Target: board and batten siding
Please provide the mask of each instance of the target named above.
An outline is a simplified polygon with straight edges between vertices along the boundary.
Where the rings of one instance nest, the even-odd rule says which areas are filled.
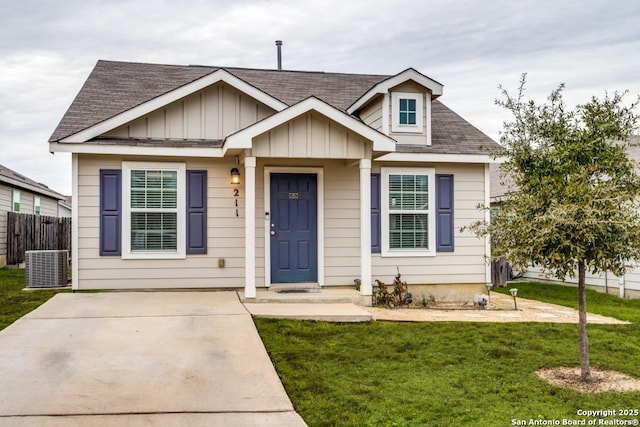
[[[432,165],[403,163],[385,164],[381,165],[375,162],[375,172],[380,172],[380,166],[407,167],[435,167],[435,174],[454,174],[454,252],[437,252],[435,257],[383,257],[379,254],[372,254],[372,271],[374,279],[379,279],[386,283],[392,283],[398,266],[402,275],[402,279],[413,285],[424,284],[485,284],[485,240],[477,237],[469,231],[461,233],[460,228],[476,221],[484,219],[484,212],[478,209],[477,205],[484,202],[484,165],[468,164],[470,165],[440,164]]]
[[[260,157],[307,158],[318,158],[329,159],[333,158],[348,159],[370,158],[371,143],[367,140],[336,122],[329,120],[310,111],[255,138],[251,152],[251,156]]]
[[[184,139],[196,139],[221,140],[226,136],[257,122],[273,114],[273,110],[250,97],[221,82],[175,102],[144,117],[131,122],[101,136],[119,138]]]
[[[78,197],[74,202],[78,202],[78,230],[79,234],[78,249],[78,276],[80,289],[180,288],[240,288],[244,286],[245,253],[244,248],[244,212],[243,183],[238,187],[242,196],[238,198],[239,214],[237,218],[232,186],[229,182],[229,170],[236,165],[234,159],[196,159],[129,157],[79,155]],[[123,160],[132,161],[185,162],[187,169],[207,170],[207,239],[208,253],[203,255],[187,255],[185,259],[124,260],[117,256],[99,256],[99,169],[121,169]],[[221,258],[225,258],[225,267],[220,268],[217,261]]]

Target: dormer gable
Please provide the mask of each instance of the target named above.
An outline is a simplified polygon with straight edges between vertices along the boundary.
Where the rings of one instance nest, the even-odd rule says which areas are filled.
[[[349,113],[359,116],[366,124],[395,139],[401,145],[431,145],[431,102],[443,94],[443,85],[432,79],[410,68],[377,84],[356,101],[348,110]]]

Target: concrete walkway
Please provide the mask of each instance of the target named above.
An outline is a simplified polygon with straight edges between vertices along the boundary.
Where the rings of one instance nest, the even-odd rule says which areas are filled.
[[[250,316],[233,292],[107,292],[103,293],[59,294],[0,333],[0,425],[19,426],[186,426],[306,426],[305,422],[294,410],[263,346]]]

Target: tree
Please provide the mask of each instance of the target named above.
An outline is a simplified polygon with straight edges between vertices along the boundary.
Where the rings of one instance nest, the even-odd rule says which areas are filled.
[[[515,189],[507,194],[500,210],[493,217],[490,223],[478,222],[468,227],[480,236],[490,235],[494,244],[494,258],[505,256],[519,272],[536,263],[559,280],[578,273],[579,320],[581,379],[588,382],[591,378],[588,350],[585,280],[586,271],[597,273],[609,271],[621,277],[640,257],[640,179],[633,161],[628,158],[629,139],[636,128],[638,117],[634,111],[639,101],[625,107],[623,100],[626,93],[605,94],[604,99],[591,98],[587,103],[568,111],[562,97],[564,84],[552,92],[544,104],[523,100],[527,75],[523,73],[516,97],[500,86],[503,100],[496,100],[496,104],[512,112],[513,120],[505,123],[501,137],[501,149],[496,155],[503,158],[502,177]]]

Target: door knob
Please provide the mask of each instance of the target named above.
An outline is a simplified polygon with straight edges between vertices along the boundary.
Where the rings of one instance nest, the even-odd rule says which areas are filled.
[[[275,236],[276,232],[273,230],[271,230],[270,233],[271,236]]]

